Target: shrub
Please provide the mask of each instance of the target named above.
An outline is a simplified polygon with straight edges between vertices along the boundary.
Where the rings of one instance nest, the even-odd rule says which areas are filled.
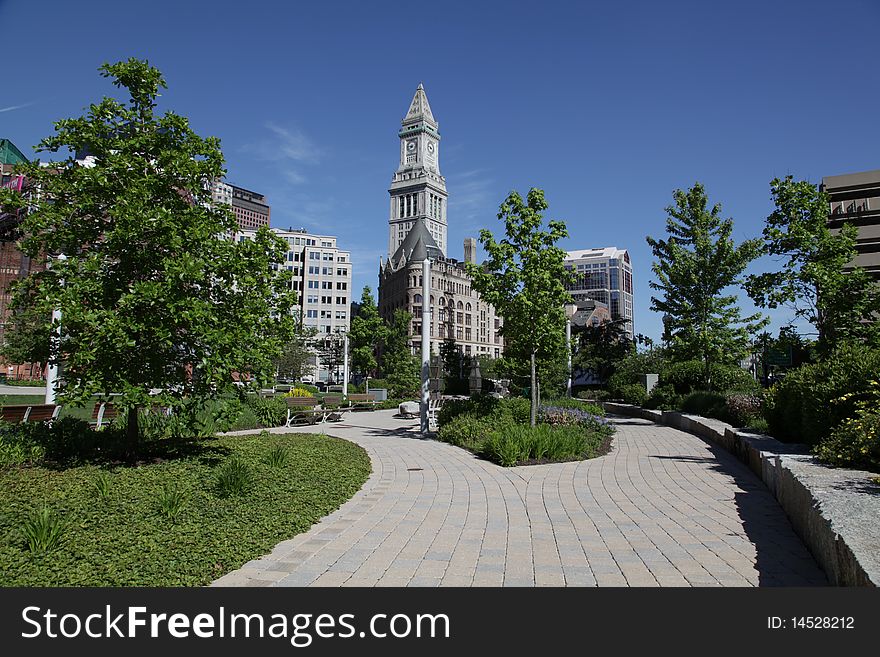
[[[244,462],[233,457],[224,462],[222,466],[220,466],[216,475],[216,488],[217,492],[220,497],[227,497],[244,493],[250,486],[252,482],[252,474],[249,466]]]
[[[677,394],[674,387],[671,384],[655,385],[644,404],[646,408],[662,410],[676,410],[680,408],[682,399],[681,395]]]
[[[844,421],[834,429],[829,437],[821,441],[814,450],[820,460],[831,465],[869,470],[875,472],[880,472],[880,412],[871,412]]]
[[[709,391],[695,391],[683,397],[681,405],[681,410],[686,413],[722,419],[726,403],[726,397],[720,393]]]
[[[33,425],[14,424],[0,421],[0,467],[10,467],[36,463],[42,460],[46,450],[34,438]]]
[[[644,404],[647,398],[647,393],[645,387],[639,383],[634,383],[621,386],[617,389],[618,397],[626,403],[640,406]]]
[[[846,419],[832,430],[831,434],[820,442],[814,450],[819,459],[832,465],[865,469],[880,473],[880,379],[870,382],[869,392],[863,395],[848,394],[836,402],[848,402],[857,397],[855,416]]]
[[[608,379],[607,390],[610,398],[619,398],[626,399],[624,388],[631,385],[640,384],[641,375],[649,373],[660,373],[664,368],[664,358],[661,350],[653,350],[648,352],[636,353],[631,353],[617,363],[615,373]]]
[[[248,395],[246,398],[246,403],[252,410],[257,420],[259,426],[266,428],[278,427],[285,423],[287,416],[287,404],[283,397],[262,398],[256,395]]]
[[[160,513],[170,520],[174,520],[179,514],[184,507],[186,498],[185,494],[174,485],[166,482],[163,487],[158,499]]]
[[[298,386],[293,388],[283,395],[285,397],[313,397],[317,392],[316,388],[314,392],[303,387]]]
[[[747,427],[755,419],[761,417],[762,405],[762,398],[760,395],[744,393],[734,393],[727,395],[725,402],[725,415],[724,420],[737,427]]]
[[[576,397],[580,399],[591,401],[604,401],[608,399],[609,395],[606,390],[595,388],[578,391]]]
[[[703,362],[696,360],[671,363],[667,365],[664,370],[660,372],[659,385],[671,385],[677,394],[686,395],[695,390],[703,390],[707,389]],[[759,387],[757,383],[749,373],[741,368],[717,363],[711,363],[710,367],[711,389],[717,391],[757,391]]]
[[[506,419],[513,422],[522,423],[528,423],[530,418],[530,400],[519,397],[513,397],[500,399],[487,395],[476,395],[468,400],[445,400],[438,414],[438,423],[441,427],[459,415],[467,414],[482,418],[494,418],[498,420]]]
[[[868,391],[870,383],[880,371],[880,349],[852,343],[844,343],[835,349],[821,362],[804,366],[788,372],[785,378],[771,388],[764,409],[764,415],[773,436],[783,441],[798,442],[815,445],[831,434],[832,430],[846,419],[855,417],[859,395],[864,395]]]
[[[46,505],[32,511],[26,515],[21,526],[21,532],[29,550],[33,555],[52,551],[60,545],[65,529],[65,524],[62,518]]]
[[[547,460],[558,461],[597,456],[605,438],[597,433],[586,431],[579,426],[551,426],[544,423],[533,427],[522,425],[512,425],[497,429],[490,433],[480,450],[480,454],[490,460],[506,467],[529,461]]]
[[[603,418],[605,412],[600,409],[601,414],[593,414],[589,410],[580,408],[569,408],[557,406],[542,406],[539,413],[540,421],[545,424],[553,426],[577,426],[607,435],[614,434],[615,426]]]
[[[483,418],[468,414],[456,416],[439,427],[438,434],[438,439],[456,446],[477,450],[490,433],[494,430],[496,423],[490,418]]]

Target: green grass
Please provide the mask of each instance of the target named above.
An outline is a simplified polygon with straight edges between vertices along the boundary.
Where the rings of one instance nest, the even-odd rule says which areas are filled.
[[[303,434],[259,435],[212,438],[200,442],[198,451],[136,467],[82,465],[61,470],[46,467],[8,468],[0,471],[0,586],[201,586],[272,549],[275,544],[302,532],[346,501],[364,484],[370,472],[370,461],[363,449],[349,442],[325,436]],[[218,489],[218,477],[229,470],[229,461],[245,464],[252,477],[240,492],[223,497]],[[47,521],[36,527],[49,537],[56,523],[64,532],[50,551],[30,552],[27,535],[35,535],[35,520]],[[273,452],[283,447],[287,454],[284,464],[271,464]],[[106,488],[106,496],[97,493],[96,487]],[[44,506],[52,516],[45,518]]]

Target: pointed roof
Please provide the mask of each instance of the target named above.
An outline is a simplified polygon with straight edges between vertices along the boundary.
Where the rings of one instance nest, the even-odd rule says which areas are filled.
[[[442,257],[442,252],[436,243],[422,219],[418,217],[404,240],[389,260],[397,267],[410,261],[423,261],[426,256],[433,259]]]
[[[403,121],[405,123],[415,122],[424,120],[426,122],[431,124],[436,127],[438,125],[432,113],[423,85],[420,83],[415,93],[408,111]]]

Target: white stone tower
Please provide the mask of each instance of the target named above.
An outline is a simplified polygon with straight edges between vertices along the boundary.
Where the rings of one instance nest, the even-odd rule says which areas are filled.
[[[399,132],[400,144],[400,164],[393,176],[389,191],[390,203],[388,257],[392,256],[403,242],[417,219],[421,219],[445,257],[446,256],[447,238],[447,194],[445,180],[439,170],[439,140],[438,124],[432,113],[422,84],[419,84]]]

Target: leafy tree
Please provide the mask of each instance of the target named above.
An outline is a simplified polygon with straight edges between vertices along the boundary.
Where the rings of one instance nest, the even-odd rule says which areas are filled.
[[[795,181],[790,175],[783,180],[775,179],[771,182],[771,191],[776,209],[767,218],[763,234],[768,254],[786,259],[780,270],[748,277],[746,290],[759,307],[774,308],[784,305],[791,307],[796,315],[812,324],[818,332],[820,349],[827,352],[840,342],[856,338],[880,346],[880,289],[862,268],[843,269],[854,259],[857,229],[846,223],[835,235],[828,226],[830,206],[827,194],[805,181]]]
[[[542,229],[543,211],[549,207],[542,190],[532,187],[525,202],[517,192],[511,192],[499,208],[498,218],[505,224],[505,237],[498,242],[488,229],[481,230],[480,241],[489,258],[482,267],[470,262],[467,266],[474,289],[505,318],[500,332],[505,338],[506,354],[527,358],[530,364],[531,396],[530,422],[533,427],[536,420],[540,374],[537,365],[539,359],[547,359],[564,350],[566,316],[563,307],[571,299],[563,284],[571,277],[564,265],[565,252],[555,244],[568,235],[564,222],[550,220],[546,230]]]
[[[314,367],[311,362],[314,353],[311,344],[317,330],[313,327],[304,326],[301,322],[297,322],[295,334],[291,340],[284,346],[280,356],[275,362],[277,375],[281,377],[289,378],[299,381],[313,372]]]
[[[413,395],[420,389],[420,361],[412,355],[409,339],[409,329],[412,319],[412,314],[398,308],[386,328],[382,362],[382,369],[393,396],[398,397]]]
[[[352,369],[359,374],[374,375],[378,366],[376,355],[385,338],[386,327],[378,312],[376,304],[369,286],[365,286],[362,291],[362,295],[357,314],[352,317],[349,335]]]
[[[635,350],[635,343],[627,337],[626,317],[602,322],[597,325],[587,325],[577,332],[577,350],[573,358],[573,367],[584,371],[591,372],[598,380],[605,382],[614,372],[617,363],[627,355]]]
[[[743,318],[736,303],[736,296],[722,294],[726,289],[740,282],[740,276],[749,263],[761,254],[762,248],[760,239],[747,240],[737,246],[732,238],[733,220],[720,218],[721,206],[717,204],[709,208],[707,195],[702,185],[697,183],[686,192],[677,189],[673,194],[675,205],[667,207],[667,240],[646,237],[656,260],[651,267],[658,281],[651,281],[650,286],[661,293],[660,297],[652,297],[651,309],[664,315],[664,342],[669,345],[675,361],[699,360],[703,363],[705,383],[711,387],[711,363],[735,364],[748,352],[749,336],[767,323],[759,314]]]
[[[128,409],[128,435],[133,453],[138,439],[137,407],[152,403],[171,404],[214,397],[231,388],[235,372],[258,385],[274,375],[274,362],[294,333],[289,273],[271,267],[284,261],[285,244],[265,228],[252,240],[237,242],[225,236],[237,228],[232,212],[211,204],[210,183],[224,175],[219,139],[196,136],[185,118],[174,113],[156,114],[156,99],[166,84],[160,72],[145,61],[132,60],[100,66],[101,73],[130,96],[126,103],[108,97],[90,106],[85,116],[55,122],[55,134],[42,140],[37,149],[49,153],[87,151],[95,157],[91,164],[79,165],[72,155],[43,167],[34,161],[21,168],[40,193],[30,199],[5,197],[8,203],[31,206],[23,226],[22,251],[32,257],[50,257],[50,267],[15,285],[13,306],[18,316],[37,321],[15,322],[18,351],[46,354],[46,334],[62,333],[48,345],[48,361],[63,365],[59,401],[78,405],[86,403],[95,395],[119,394],[113,401]],[[51,319],[53,309],[61,309],[61,325]]]

